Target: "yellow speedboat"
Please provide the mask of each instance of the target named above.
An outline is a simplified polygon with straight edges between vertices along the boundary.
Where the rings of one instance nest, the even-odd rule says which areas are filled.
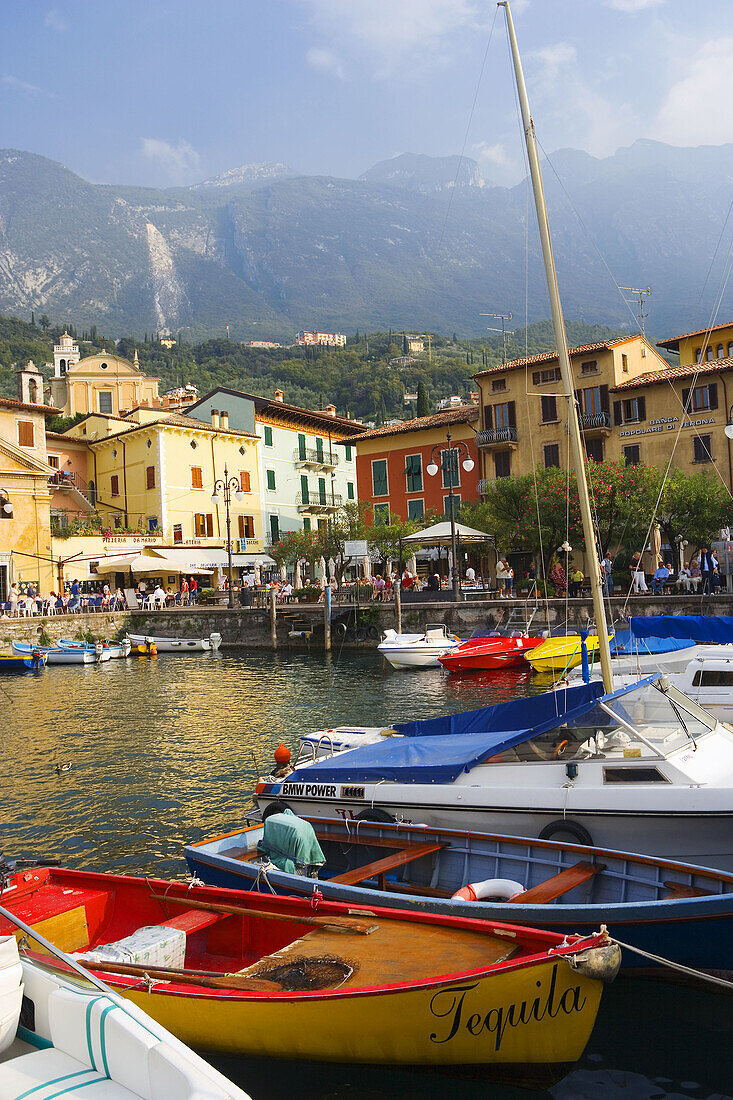
[[[562,673],[581,664],[582,657],[581,644],[581,639],[579,635],[569,635],[549,638],[524,654],[524,658],[536,672],[545,672]],[[597,634],[586,638],[586,646],[589,656],[598,651],[599,641]],[[610,642],[613,635],[609,635]]]

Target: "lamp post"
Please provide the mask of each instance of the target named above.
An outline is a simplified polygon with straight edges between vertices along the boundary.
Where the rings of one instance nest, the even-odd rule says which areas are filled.
[[[225,464],[223,479],[217,479],[214,484],[214,491],[211,497],[212,504],[219,506],[221,492],[225,506],[226,518],[229,586],[228,603],[230,610],[234,608],[232,573],[232,555],[230,525],[230,505],[232,492],[234,492],[235,499],[239,502],[244,499],[244,494],[241,489],[240,480],[234,476],[229,478],[227,468]]]
[[[460,576],[457,564],[456,537],[453,484],[454,468],[457,473],[461,455],[465,456],[461,463],[465,471],[469,472],[473,469],[475,464],[470,455],[468,446],[465,442],[461,441],[451,445],[451,433],[447,431],[446,436],[448,447],[438,443],[432,448],[431,461],[425,469],[430,477],[437,475],[439,468],[435,457],[440,456],[442,469],[448,472],[449,505],[451,534],[452,560],[452,585],[455,599],[458,599],[460,591]],[[457,454],[454,465],[453,453]]]

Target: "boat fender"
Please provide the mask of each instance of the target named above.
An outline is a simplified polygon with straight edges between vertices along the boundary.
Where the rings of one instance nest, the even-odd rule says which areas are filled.
[[[589,949],[577,955],[568,956],[568,961],[571,968],[586,977],[609,984],[614,981],[618,973],[622,959],[621,950],[617,943],[611,942],[604,946]]]
[[[570,820],[557,819],[544,827],[537,836],[542,840],[549,840],[557,833],[563,832],[571,835],[579,843],[586,846],[595,847],[594,843],[590,833],[584,826],[574,821]]]
[[[451,900],[474,901],[492,899],[507,901],[524,892],[524,886],[519,882],[512,880],[495,878],[476,883],[468,884],[453,894]]]

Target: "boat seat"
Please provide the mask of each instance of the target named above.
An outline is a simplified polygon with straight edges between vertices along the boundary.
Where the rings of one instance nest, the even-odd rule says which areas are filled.
[[[427,844],[411,845],[394,854],[334,877],[329,881],[346,885],[353,885],[373,877],[378,877],[380,889],[385,889],[385,877],[386,872],[438,851],[445,847],[445,843],[425,843]]]
[[[131,1091],[61,1051],[50,1048],[23,1055],[3,1063],[0,1078],[0,1100],[15,1100],[19,1097],[30,1095],[34,1097],[63,1096],[65,1100],[119,1100],[138,1100],[139,1094]]]
[[[177,929],[184,932],[188,936],[207,928],[230,915],[220,913],[191,909],[160,921],[158,926]]]
[[[707,896],[711,891],[699,888],[686,884],[673,881],[666,881],[662,884],[668,892],[664,895],[664,900],[669,900]]]
[[[582,861],[508,900],[512,904],[545,904],[587,881],[605,869],[605,865]]]

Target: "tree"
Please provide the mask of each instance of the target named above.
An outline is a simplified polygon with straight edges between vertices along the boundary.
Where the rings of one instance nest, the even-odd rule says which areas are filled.
[[[429,415],[430,409],[425,381],[419,380],[417,388],[416,417],[423,417]]]
[[[51,325],[50,319],[47,314],[43,313],[39,319],[39,326],[45,331],[49,329]]]
[[[31,324],[34,328],[35,326],[35,315],[34,311],[32,311],[31,318]]]
[[[657,517],[669,544],[674,548],[677,539],[685,539],[697,549],[710,543],[720,528],[730,524],[732,507],[729,493],[721,483],[706,472],[699,472],[688,475],[676,468],[670,472],[662,491]],[[663,475],[659,473],[654,486],[659,493]]]
[[[403,356],[408,356],[408,343],[406,334],[403,332],[402,348],[402,352]]]

